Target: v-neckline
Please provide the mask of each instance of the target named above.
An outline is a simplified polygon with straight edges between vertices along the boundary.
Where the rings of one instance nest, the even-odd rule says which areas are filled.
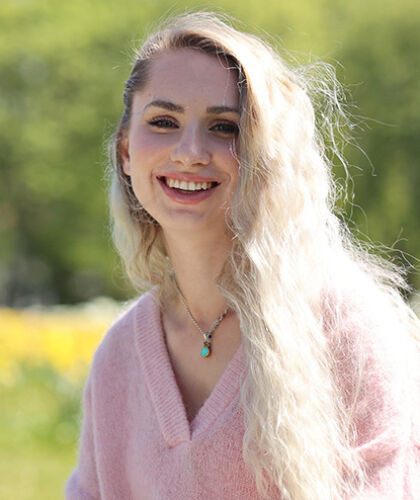
[[[191,422],[189,422],[181,393],[177,383],[167,347],[165,342],[160,311],[151,292],[147,292],[138,305],[135,317],[136,346],[143,372],[164,438],[168,445],[172,447],[187,441],[191,441],[204,434],[229,405],[238,393],[245,369],[243,344],[241,343],[208,397]]]

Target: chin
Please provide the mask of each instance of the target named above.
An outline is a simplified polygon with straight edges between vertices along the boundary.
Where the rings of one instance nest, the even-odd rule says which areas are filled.
[[[183,211],[178,211],[177,215],[167,219],[160,224],[164,233],[169,233],[178,235],[182,238],[188,235],[196,237],[200,235],[207,236],[211,234],[222,235],[227,233],[228,229],[224,220],[217,220],[207,217],[203,214],[181,213]]]

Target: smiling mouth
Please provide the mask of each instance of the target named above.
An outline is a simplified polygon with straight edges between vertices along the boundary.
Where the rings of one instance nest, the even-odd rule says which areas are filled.
[[[188,194],[201,191],[207,191],[215,187],[220,183],[216,182],[197,182],[180,180],[171,178],[167,178],[163,176],[157,179],[168,187],[173,190],[178,192]]]

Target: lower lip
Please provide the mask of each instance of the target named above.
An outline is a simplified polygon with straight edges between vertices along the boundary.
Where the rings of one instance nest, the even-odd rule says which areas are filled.
[[[164,191],[171,199],[179,203],[187,205],[197,204],[206,199],[210,197],[218,186],[218,185],[206,190],[195,191],[188,194],[181,192],[166,185],[164,181],[160,179],[158,180]]]

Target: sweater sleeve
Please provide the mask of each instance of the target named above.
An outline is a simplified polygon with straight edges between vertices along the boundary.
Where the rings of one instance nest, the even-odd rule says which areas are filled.
[[[367,354],[365,361],[355,415],[356,419],[357,436],[356,451],[364,461],[367,479],[366,486],[351,500],[420,500],[420,449],[419,436],[420,414],[420,392],[419,373],[420,361],[419,352],[414,342],[411,346],[412,352],[401,348],[404,343],[403,338],[397,339],[397,345],[382,339],[382,343],[364,344]]]
[[[65,488],[65,496],[66,500],[96,500],[100,499],[99,484],[97,475],[96,460],[96,456],[94,450],[94,428],[92,414],[92,402],[90,378],[89,378],[84,389],[83,400],[83,419],[79,450],[79,460],[76,468],[68,479]]]
[[[420,497],[420,451],[418,446],[414,444],[410,446],[402,446],[384,455],[375,456],[366,461],[366,468],[368,483],[364,489],[351,498],[351,500],[418,500]]]

